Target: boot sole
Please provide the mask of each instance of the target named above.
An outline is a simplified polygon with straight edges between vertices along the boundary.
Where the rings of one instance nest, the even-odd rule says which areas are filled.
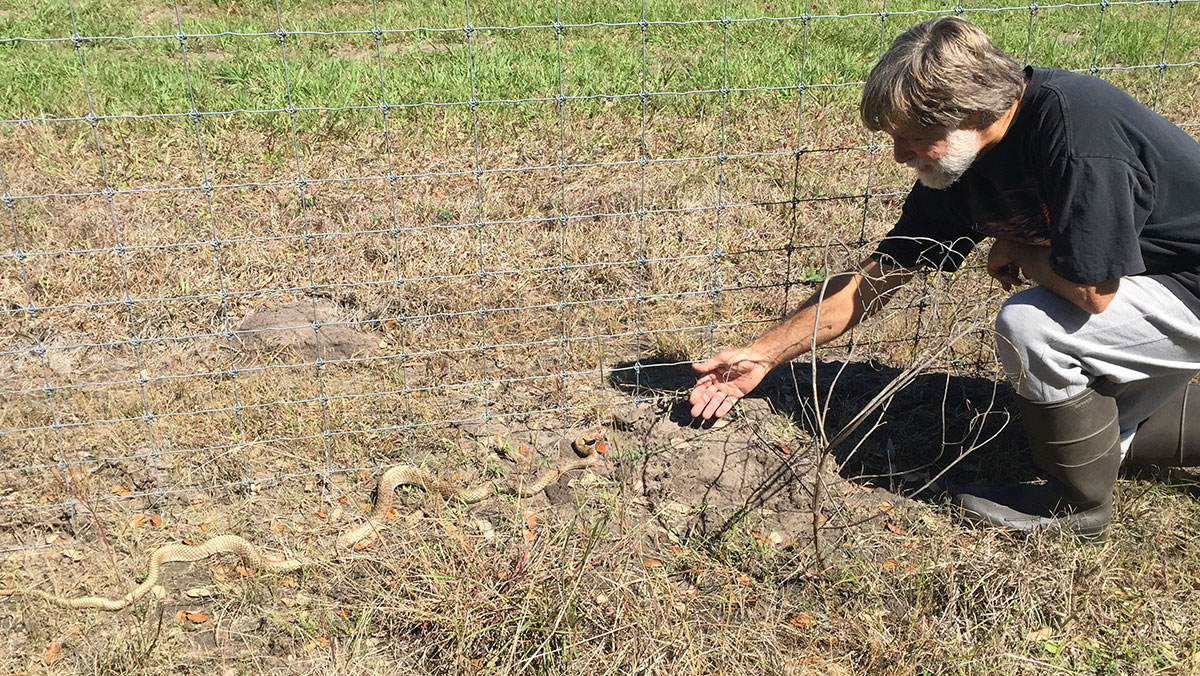
[[[1099,544],[1106,541],[1108,528],[1111,522],[1111,503],[1101,505],[1089,510],[1056,516],[1044,516],[1025,513],[986,498],[961,492],[952,498],[952,502],[958,509],[956,516],[959,520],[976,527],[995,527],[1022,534],[1040,532],[1062,539],[1075,538],[1091,544]]]

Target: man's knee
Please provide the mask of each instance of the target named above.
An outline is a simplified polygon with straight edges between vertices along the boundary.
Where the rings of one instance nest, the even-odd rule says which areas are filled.
[[[1080,310],[1052,292],[1042,287],[1034,287],[1015,294],[1004,303],[996,317],[997,340],[1007,347],[1023,353],[1031,346],[1045,345],[1066,330],[1064,325],[1072,314],[1080,314]]]

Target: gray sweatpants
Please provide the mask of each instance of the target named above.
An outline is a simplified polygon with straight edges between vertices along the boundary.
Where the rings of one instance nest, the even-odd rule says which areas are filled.
[[[1200,372],[1200,319],[1168,289],[1150,277],[1123,277],[1116,295],[1104,312],[1092,316],[1044,287],[1029,288],[1012,296],[999,311],[996,322],[998,350],[1008,377],[1019,395],[1035,402],[1051,403],[1065,400],[1101,383],[1103,392],[1117,398],[1123,452],[1127,450],[1137,427]]]

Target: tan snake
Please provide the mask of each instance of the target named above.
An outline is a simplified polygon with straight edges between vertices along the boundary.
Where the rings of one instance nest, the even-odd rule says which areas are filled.
[[[386,471],[377,484],[375,505],[367,522],[337,538],[337,546],[346,549],[351,549],[364,538],[386,525],[386,517],[391,510],[394,491],[398,486],[411,485],[469,504],[478,502],[496,492],[528,497],[538,494],[565,472],[587,468],[597,463],[598,456],[595,451],[603,434],[603,427],[595,427],[585,432],[574,440],[572,447],[580,458],[560,461],[538,476],[533,482],[526,484],[508,483],[501,486],[495,486],[489,482],[465,489],[443,480],[427,470],[409,465],[395,466]]]
[[[480,501],[494,492],[509,493],[526,497],[538,494],[565,472],[589,467],[597,463],[597,444],[603,436],[603,428],[597,427],[584,432],[571,445],[582,458],[560,461],[544,472],[533,482],[523,485],[511,483],[499,487],[486,483],[470,488],[461,488],[443,480],[427,470],[407,465],[396,466],[387,470],[380,479],[376,489],[377,501],[366,523],[340,536],[337,541],[339,547],[351,549],[362,539],[384,526],[386,516],[390,511],[395,488],[402,485],[413,485],[469,504]],[[238,535],[220,535],[212,538],[199,545],[172,544],[159,547],[151,554],[145,579],[132,591],[119,598],[94,597],[63,597],[42,590],[22,588],[0,588],[0,596],[29,596],[41,599],[53,605],[70,609],[97,609],[111,611],[123,609],[148,594],[158,584],[163,564],[175,562],[195,562],[222,553],[236,554],[247,567],[275,573],[286,573],[311,565],[313,561],[306,559],[281,559],[262,555],[254,545]]]

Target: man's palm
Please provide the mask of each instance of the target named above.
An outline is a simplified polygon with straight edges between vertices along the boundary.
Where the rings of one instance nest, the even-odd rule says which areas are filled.
[[[703,418],[723,417],[735,403],[759,385],[771,368],[765,361],[740,350],[721,352],[705,362],[694,364],[693,368],[703,374],[698,380],[689,398],[692,405],[691,416]]]

